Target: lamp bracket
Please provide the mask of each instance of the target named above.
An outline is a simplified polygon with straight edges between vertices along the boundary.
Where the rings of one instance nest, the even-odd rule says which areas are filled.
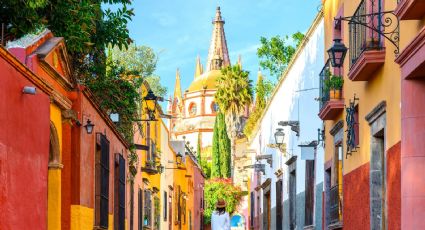
[[[334,18],[336,25],[342,21],[346,21],[350,24],[356,24],[361,25],[368,28],[382,36],[392,43],[396,47],[395,54],[399,54],[399,41],[400,31],[399,33],[400,26],[400,22],[398,18],[393,11],[385,11],[381,12],[377,12],[365,14],[349,16],[350,17],[340,17]],[[374,4],[374,1],[371,3]]]
[[[290,126],[291,128],[291,130],[295,132],[297,137],[299,137],[300,129],[299,121],[282,121],[278,122],[278,125],[283,126]]]
[[[262,160],[267,160],[267,163],[272,167],[273,158],[271,154],[267,154],[269,155],[260,155],[256,156],[256,159],[257,161]]]

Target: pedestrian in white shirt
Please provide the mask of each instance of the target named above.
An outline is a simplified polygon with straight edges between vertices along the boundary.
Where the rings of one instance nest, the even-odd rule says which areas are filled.
[[[217,203],[216,204],[216,209],[212,214],[211,220],[211,224],[212,230],[230,230],[230,220],[229,213],[226,212],[226,203],[223,199],[219,199]]]

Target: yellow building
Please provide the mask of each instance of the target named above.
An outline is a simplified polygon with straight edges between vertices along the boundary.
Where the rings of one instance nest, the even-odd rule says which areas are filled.
[[[398,41],[398,19],[394,14],[385,12],[393,11],[397,5],[397,1],[335,0],[324,0],[323,6],[325,25],[325,49],[336,48],[343,44],[349,48],[341,67],[338,52],[335,59],[331,59],[326,62],[321,74],[320,105],[319,117],[324,121],[325,153],[325,218],[325,226],[334,229],[344,228],[357,229],[361,226],[365,229],[400,229],[400,148],[401,144],[400,83],[400,69],[394,62]],[[343,86],[338,86],[342,78]],[[381,32],[386,33],[386,38]],[[390,21],[384,20],[390,17]]]

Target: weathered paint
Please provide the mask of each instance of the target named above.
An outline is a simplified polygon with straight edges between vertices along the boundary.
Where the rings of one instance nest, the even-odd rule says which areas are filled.
[[[350,229],[357,230],[360,226],[364,227],[361,229],[369,229],[370,224],[369,195],[369,163],[367,163],[344,175],[343,188],[343,213],[344,229]]]
[[[49,116],[49,107],[50,101],[48,87],[36,76],[24,66],[2,47],[0,47],[0,84],[2,88],[0,92],[0,121],[2,125],[0,129],[0,223],[1,229],[25,229],[29,226],[36,226],[40,229],[47,229],[48,161],[49,157],[49,129],[50,125]],[[34,86],[38,89],[36,95],[22,94],[23,86]]]

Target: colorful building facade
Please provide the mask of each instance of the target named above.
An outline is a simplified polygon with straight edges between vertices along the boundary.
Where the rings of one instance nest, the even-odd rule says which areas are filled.
[[[0,130],[0,227],[6,229],[24,229],[28,226],[38,226],[43,229],[47,229],[48,221],[48,199],[47,195],[48,191],[49,174],[48,169],[49,165],[50,121],[50,99],[52,88],[42,79],[35,74],[9,52],[0,45],[0,83],[2,90],[0,90],[0,111],[0,119],[3,125]],[[35,87],[37,92],[35,95],[23,93],[24,87]]]
[[[395,61],[400,66],[401,94],[401,170],[401,229],[414,229],[425,224],[424,212],[425,185],[422,180],[418,180],[418,175],[422,174],[425,163],[423,150],[424,144],[424,131],[425,126],[424,119],[425,111],[422,105],[425,98],[424,84],[425,68],[425,28],[424,24],[425,12],[425,1],[399,0],[394,12],[400,20],[400,52]]]
[[[319,94],[319,79],[314,76],[319,74],[322,68],[323,57],[322,53],[324,42],[324,21],[322,11],[316,17],[288,67],[282,75],[271,97],[248,142],[248,149],[251,165],[244,168],[253,168],[250,176],[249,201],[250,207],[249,215],[250,229],[322,229],[323,175],[323,164],[324,150],[319,143],[317,129],[322,129],[322,120],[311,116],[317,111],[317,98]],[[284,138],[280,146],[276,145],[275,136],[279,127],[284,134]]]
[[[129,214],[127,206],[128,186],[126,178],[127,172],[127,158],[129,146],[117,130],[107,114],[103,112],[88,89],[76,83],[69,65],[64,39],[53,35],[50,31],[46,30],[36,35],[28,35],[23,39],[16,40],[8,43],[7,47],[11,53],[17,57],[19,61],[27,66],[27,71],[37,76],[50,90],[50,103],[47,113],[39,113],[51,121],[45,126],[40,126],[39,130],[50,129],[46,135],[42,132],[33,137],[35,141],[45,139],[50,140],[47,144],[47,160],[48,164],[45,168],[46,184],[47,192],[39,197],[47,197],[46,218],[46,229],[126,229]],[[43,168],[38,173],[34,173],[31,177],[43,178]],[[43,201],[34,207],[43,207]],[[37,99],[37,90],[35,90],[35,94]],[[16,122],[22,123],[24,119]],[[36,149],[37,147],[28,145]],[[37,222],[27,224],[27,226]]]
[[[400,165],[401,139],[401,120],[400,105],[403,109],[404,104],[400,104],[400,71],[398,66],[394,61],[398,48],[396,44],[400,34],[392,33],[398,29],[398,19],[391,12],[398,6],[396,1],[359,1],[325,0],[323,4],[325,23],[325,51],[341,42],[349,49],[341,67],[333,65],[333,59],[326,61],[320,76],[321,82],[320,107],[319,116],[324,122],[325,152],[324,218],[323,225],[330,229],[359,229],[360,225],[364,229],[400,229],[401,191]],[[330,88],[325,85],[343,79],[343,86]],[[384,32],[387,37],[378,32]],[[323,55],[328,58],[326,51]]]

